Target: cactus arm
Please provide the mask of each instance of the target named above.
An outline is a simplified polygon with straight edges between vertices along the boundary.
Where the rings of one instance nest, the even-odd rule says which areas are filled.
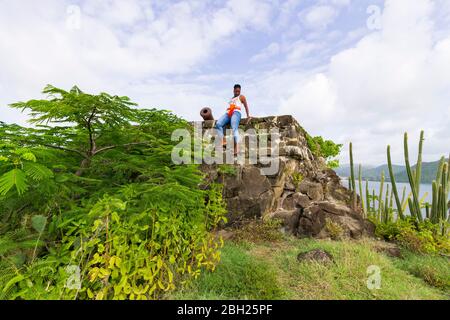
[[[405,204],[406,190],[406,186],[404,186],[402,192],[402,201],[401,199],[402,209],[403,207],[404,202]]]
[[[360,163],[359,168],[359,172],[358,176],[359,184],[359,191],[361,202],[362,207],[363,209],[363,213],[365,214],[367,213],[363,195],[362,182],[362,166]]]
[[[378,215],[380,218],[382,213],[383,207],[383,198],[384,192],[383,194],[384,186],[384,181],[385,179],[384,172],[382,172],[381,175],[380,187],[378,203]]]
[[[437,218],[437,209],[438,193],[438,189],[436,181],[433,181],[432,186],[432,203],[430,217],[431,222],[435,223],[438,219]]]
[[[385,199],[384,210],[383,217],[384,215],[384,222],[386,223],[388,222],[389,210],[389,194],[390,196],[389,184],[387,184]]]
[[[445,160],[445,159],[443,156],[440,160],[438,167],[438,168],[436,176],[436,182],[439,183],[441,182],[441,178],[443,167]]]
[[[422,172],[422,156],[424,137],[424,131],[422,130],[420,134],[419,148],[418,155],[418,159],[416,165],[415,173],[415,177],[416,181],[415,180],[416,190],[417,194],[420,195],[420,188]]]
[[[413,200],[410,198],[408,198],[408,205],[410,209],[411,215],[411,216],[417,220],[418,220],[418,217],[416,215],[416,209],[415,211]]]
[[[351,191],[353,192],[352,194],[353,200],[352,198],[353,205],[353,209],[356,210],[357,202],[356,190],[355,173],[354,169],[353,152],[353,145],[351,142],[349,146],[350,160],[351,180]]]
[[[409,134],[405,133],[404,140],[404,149],[405,159],[406,169],[413,197],[412,198],[412,207],[410,203],[410,211],[414,211],[414,215],[419,222],[423,220],[420,207],[419,202],[417,191],[414,178],[412,174],[412,172],[409,159],[408,140],[408,135]],[[413,214],[413,212],[410,213]]]
[[[391,191],[390,195],[389,208],[389,221],[392,221],[393,219],[393,209],[394,195],[392,191]]]
[[[374,188],[372,191],[373,207],[373,214],[376,219],[376,217],[377,213],[375,201],[376,197]]]
[[[408,206],[409,199],[410,199],[412,195],[411,191],[408,195],[408,196],[405,200],[402,206],[403,213],[404,212],[405,212]]]
[[[387,154],[388,166],[393,192],[394,194],[397,207],[398,214],[400,218],[400,219],[404,220],[404,216],[402,208],[402,204],[403,200],[400,202],[398,191],[396,184],[395,177],[392,166],[391,151],[390,152],[391,148],[389,145],[387,148]],[[404,188],[403,195],[403,199],[404,197],[405,193],[405,189]]]
[[[442,176],[442,191],[441,202],[442,200],[441,208],[442,206],[441,217],[442,221],[444,221],[446,220],[447,210],[447,199],[448,201],[447,194],[447,185],[448,177],[447,179],[448,171],[448,167],[447,163],[445,164],[444,164]]]
[[[366,191],[366,210],[367,212],[365,213],[369,213],[370,211],[371,206],[370,202],[370,198],[369,187],[368,180],[366,180],[366,187],[365,185]]]

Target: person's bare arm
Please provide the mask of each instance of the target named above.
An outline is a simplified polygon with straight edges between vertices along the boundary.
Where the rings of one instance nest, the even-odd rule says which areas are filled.
[[[241,95],[240,98],[240,99],[244,106],[246,110],[247,118],[251,119],[249,118],[251,118],[248,105],[247,101],[245,96]]]

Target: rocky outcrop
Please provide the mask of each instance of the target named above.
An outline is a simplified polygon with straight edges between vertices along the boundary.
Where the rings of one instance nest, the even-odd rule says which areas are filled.
[[[273,159],[278,162],[278,169],[276,173],[268,175],[262,174],[263,164],[239,164],[230,165],[234,170],[221,170],[222,165],[202,165],[202,169],[210,180],[221,182],[225,186],[223,195],[228,207],[228,220],[230,225],[238,225],[243,221],[255,218],[272,218],[282,220],[285,231],[300,237],[333,238],[338,232],[340,237],[359,238],[364,235],[373,235],[373,225],[363,218],[359,202],[356,208],[352,208],[351,192],[341,185],[340,179],[335,172],[326,167],[324,159],[315,156],[310,149],[307,142],[307,133],[292,116],[282,116],[253,119],[248,123],[241,122],[242,130],[254,129],[258,134],[266,134],[265,130],[277,128],[280,134],[279,145],[279,155]],[[215,121],[206,121],[201,124],[204,130],[214,128]]]

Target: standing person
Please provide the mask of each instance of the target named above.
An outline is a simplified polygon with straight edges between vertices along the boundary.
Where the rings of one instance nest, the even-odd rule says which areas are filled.
[[[234,97],[230,100],[228,109],[226,114],[225,114],[217,121],[216,128],[218,132],[219,137],[223,139],[223,145],[226,145],[226,139],[224,136],[224,128],[227,124],[231,124],[232,129],[234,138],[234,153],[236,156],[239,152],[239,148],[238,144],[240,143],[239,129],[239,125],[241,120],[242,114],[241,112],[244,107],[248,118],[250,120],[250,116],[248,104],[245,96],[241,94],[241,85],[237,84],[234,87]]]

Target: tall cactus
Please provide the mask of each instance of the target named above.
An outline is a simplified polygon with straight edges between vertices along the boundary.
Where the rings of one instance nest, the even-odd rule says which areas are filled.
[[[376,196],[374,188],[372,191],[373,207],[373,214],[374,218],[377,218],[377,211],[375,203]]]
[[[387,156],[389,173],[392,186],[392,190],[394,195],[397,207],[398,216],[403,220],[404,218],[403,210],[402,208],[402,204],[399,197],[398,190],[396,184],[395,177],[392,166],[391,152],[391,148],[389,145],[387,148]]]
[[[369,186],[368,180],[366,180],[365,190],[366,192],[366,212],[367,210],[366,214],[368,215],[370,213],[371,209],[370,197]]]
[[[413,195],[412,200],[408,201],[410,210],[411,211],[411,215],[415,217],[418,221],[422,222],[424,220],[423,219],[420,207],[419,198],[417,191],[416,182],[415,177],[413,176],[409,159],[408,139],[408,135],[409,134],[405,133],[404,138],[404,153],[406,168],[407,173],[411,189]]]
[[[437,223],[438,221],[438,213],[437,215],[438,209],[438,185],[436,181],[433,181],[432,184],[432,204],[431,208],[430,219],[433,223]],[[443,169],[438,169],[441,170]]]
[[[384,184],[385,178],[384,171],[382,171],[381,176],[380,186],[378,204],[378,219],[380,220],[382,216],[383,208],[383,195]]]
[[[442,223],[442,232],[445,233],[445,223],[448,219],[448,205],[447,203],[448,199],[449,177],[449,166],[445,162],[437,176],[441,178],[440,182],[436,181],[433,182],[433,200],[436,200],[436,204],[433,203],[432,214],[431,212],[432,217],[431,218],[433,223]]]
[[[353,209],[355,209],[356,211],[357,201],[356,189],[355,174],[354,168],[353,151],[353,145],[351,142],[349,146],[350,160],[351,181],[352,201]]]
[[[359,186],[359,193],[361,201],[361,203],[363,210],[364,215],[368,214],[366,208],[363,195],[362,180],[362,166],[360,163],[359,168],[358,176]]]
[[[432,204],[431,208],[430,217],[431,222],[436,224],[440,224],[442,230],[442,234],[445,234],[446,230],[446,223],[449,218],[448,207],[447,200],[448,202],[449,180],[450,173],[449,166],[445,161],[441,160],[441,164],[439,167],[437,175],[437,180],[433,181],[432,188]]]
[[[440,217],[442,221],[446,221],[447,219],[448,211],[448,207],[447,203],[448,199],[448,192],[447,194],[448,186],[448,174],[449,168],[447,163],[445,163],[443,168],[442,177],[441,188],[442,186],[441,203],[441,213]]]
[[[441,177],[443,166],[445,162],[445,157],[442,157],[440,160],[438,167],[437,173],[436,176],[436,182],[440,183],[441,179]]]
[[[402,197],[401,204],[402,210],[403,212],[403,208],[406,198],[406,186],[404,186],[402,192]]]
[[[384,207],[383,218],[384,222],[387,223],[389,222],[389,217],[390,205],[389,207],[390,201],[389,202],[390,195],[390,191],[389,184],[387,184],[386,187],[386,191]]]
[[[450,154],[449,154],[447,170],[448,170],[447,172],[447,176],[446,193],[446,199],[450,198],[449,197],[450,191]],[[449,200],[449,204],[450,206],[450,202]],[[449,209],[450,211],[450,208],[448,208]]]
[[[416,191],[419,196],[420,194],[420,188],[422,173],[422,156],[424,137],[424,131],[422,130],[420,134],[419,148],[418,155],[418,159],[416,165],[415,173],[415,177]]]

